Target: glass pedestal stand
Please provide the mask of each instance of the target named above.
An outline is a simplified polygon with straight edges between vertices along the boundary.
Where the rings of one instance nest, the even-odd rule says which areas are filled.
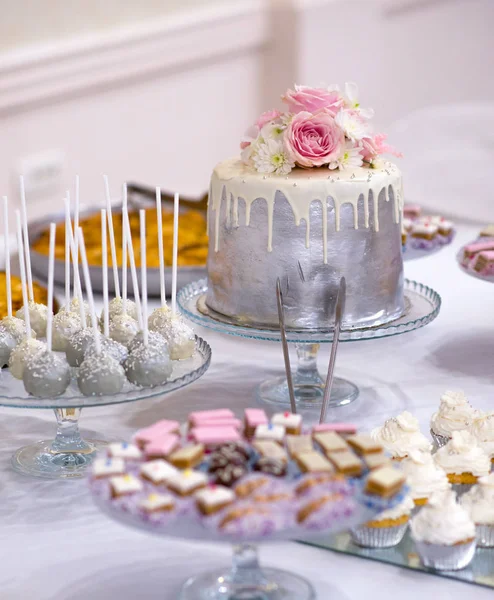
[[[82,408],[125,403],[161,396],[188,385],[203,375],[209,367],[211,359],[211,349],[205,340],[196,336],[196,351],[191,358],[173,362],[173,369],[170,378],[165,384],[151,388],[139,388],[126,382],[121,392],[111,396],[82,396],[74,379],[63,395],[55,398],[43,399],[32,397],[26,393],[22,382],[12,377],[9,371],[5,370],[0,373],[0,406],[28,409],[53,409],[57,420],[57,430],[55,439],[37,442],[21,448],[14,453],[11,460],[12,467],[22,474],[44,478],[75,478],[82,477],[99,449],[108,442],[100,440],[85,440],[81,437],[78,424]]]
[[[343,329],[340,334],[340,341],[345,342],[369,340],[398,335],[421,328],[435,319],[439,313],[441,302],[440,296],[431,288],[420,283],[405,279],[404,283],[405,309],[400,318],[381,326],[358,329]],[[287,329],[287,341],[296,344],[298,362],[293,378],[297,405],[301,408],[321,407],[325,379],[319,373],[317,367],[317,353],[321,343],[331,343],[333,335],[333,330],[299,330]],[[235,320],[211,310],[205,303],[205,295],[207,291],[207,279],[202,279],[181,289],[177,297],[181,311],[193,322],[221,333],[247,338],[281,343],[281,339],[279,329],[241,325]],[[257,398],[262,403],[282,405],[285,409],[290,405],[286,377],[281,376],[261,383],[257,389]],[[330,407],[344,406],[357,398],[359,391],[357,385],[347,380],[335,377],[329,403]]]
[[[310,600],[315,598],[315,593],[311,584],[303,578],[284,570],[260,567],[258,557],[257,546],[250,544],[233,545],[233,563],[230,570],[220,569],[192,577],[184,584],[179,600]]]

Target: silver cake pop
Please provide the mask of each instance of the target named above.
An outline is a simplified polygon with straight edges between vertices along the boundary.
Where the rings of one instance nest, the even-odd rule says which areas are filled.
[[[195,350],[195,335],[193,330],[183,319],[180,315],[176,314],[164,327],[160,328],[159,333],[164,337],[168,344],[168,349],[172,360],[177,360],[189,358],[192,356]]]
[[[17,342],[13,335],[5,329],[0,327],[0,368],[8,364],[10,356],[17,344]]]
[[[94,341],[94,333],[92,327],[87,327],[77,331],[71,336],[68,338],[65,350],[66,358],[69,365],[73,367],[78,367],[83,361],[87,347]]]
[[[58,396],[64,393],[71,381],[71,375],[70,368],[65,359],[61,356],[47,350],[36,353],[26,361],[22,379],[24,384],[25,389],[30,395],[42,398],[50,398]]]
[[[101,353],[109,355],[116,360],[121,364],[123,364],[127,357],[129,353],[126,347],[122,344],[112,339],[101,336],[100,340],[101,344]],[[86,356],[92,353],[96,353],[96,345],[93,338],[88,345],[86,351]]]
[[[53,338],[53,350],[61,351],[65,351],[67,347],[69,338],[82,328],[82,325],[79,313],[63,311],[58,312],[53,318],[52,332]]]
[[[78,372],[77,379],[80,391],[86,396],[96,396],[111,395],[120,392],[125,382],[125,371],[118,361],[108,354],[102,352],[101,354],[92,353],[88,353],[81,365]]]
[[[21,380],[23,377],[24,369],[27,362],[33,357],[41,352],[46,350],[46,344],[33,338],[27,338],[15,347],[11,352],[8,364],[10,372],[14,378]]]
[[[111,300],[108,307],[109,313],[109,318],[110,322],[118,315],[124,314],[123,305],[123,301],[121,297],[116,297]],[[137,308],[135,302],[129,299],[126,299],[125,308],[125,314],[129,315],[132,319],[137,320],[138,318],[138,313]],[[103,312],[101,317],[103,320]]]
[[[4,329],[14,337],[18,343],[24,340],[27,334],[26,329],[26,325],[24,321],[14,316],[9,317],[7,316],[0,321],[0,328]],[[32,337],[36,337],[35,332],[32,332]]]
[[[31,327],[38,337],[46,337],[47,312],[47,307],[43,304],[30,301],[28,305]],[[16,312],[16,317],[24,321],[25,309],[25,305]]]
[[[167,326],[169,322],[172,318],[172,312],[168,306],[166,305],[155,309],[149,317],[148,320],[148,327],[150,331],[159,331]]]
[[[159,350],[164,348],[168,353],[168,343],[162,335],[157,332],[153,331],[148,331],[148,346],[155,349]],[[128,346],[128,352],[130,353],[134,351],[137,347],[144,344],[144,331],[139,331],[135,336]]]
[[[172,373],[172,364],[167,349],[163,347],[159,351],[155,348],[141,344],[136,347],[130,354],[124,364],[126,374],[129,381],[134,384],[143,387],[153,387],[165,383]]]
[[[128,345],[139,331],[139,326],[137,321],[127,314],[118,314],[114,318],[110,323],[109,332],[110,338],[128,347]]]

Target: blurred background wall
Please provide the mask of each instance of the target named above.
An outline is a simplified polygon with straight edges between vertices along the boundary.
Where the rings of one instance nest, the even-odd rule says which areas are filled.
[[[423,169],[417,159],[434,143],[408,124],[408,114],[429,107],[459,104],[466,107],[483,102],[488,112],[493,93],[494,39],[489,29],[494,21],[494,0],[143,0],[139,1],[95,0],[0,0],[0,193],[18,201],[18,174],[25,173],[31,219],[60,208],[63,191],[72,184],[74,173],[80,173],[83,204],[101,204],[103,198],[102,173],[108,173],[115,198],[123,181],[135,181],[196,196],[207,189],[210,170],[219,159],[237,153],[239,140],[246,126],[263,110],[279,104],[280,93],[295,82],[313,85],[353,80],[359,83],[363,103],[376,109],[376,124],[391,131],[407,154],[402,167],[410,172],[412,196],[431,195],[431,189],[415,183]],[[459,127],[455,116],[449,117],[439,135],[450,148],[449,134],[454,130],[459,146],[472,144],[472,137],[490,128],[487,124]],[[443,181],[452,159],[437,169]],[[426,118],[435,126],[440,122],[434,112]],[[491,210],[485,198],[479,211]],[[493,147],[490,137],[482,145]],[[478,165],[479,156],[470,157]]]

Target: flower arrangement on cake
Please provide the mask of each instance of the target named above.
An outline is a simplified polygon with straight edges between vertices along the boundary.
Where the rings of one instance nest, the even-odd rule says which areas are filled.
[[[342,170],[358,167],[381,168],[380,157],[384,154],[391,154],[397,157],[403,156],[386,143],[386,134],[372,133],[370,122],[375,112],[371,109],[362,108],[358,99],[358,89],[355,83],[346,83],[343,93],[336,84],[323,89],[297,85],[282,94],[282,101],[289,107],[286,112],[275,110],[265,111],[247,131],[240,145],[242,152],[242,160],[260,173],[286,175],[295,167],[309,168],[326,167],[332,170]]]

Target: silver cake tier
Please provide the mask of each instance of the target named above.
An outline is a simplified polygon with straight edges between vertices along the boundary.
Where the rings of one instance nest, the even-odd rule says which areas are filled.
[[[268,251],[268,204],[260,197],[251,204],[250,223],[246,225],[245,202],[238,199],[238,219],[232,215],[234,203],[222,201],[220,207],[218,247],[215,252],[215,229],[216,215],[210,202],[209,227],[208,289],[206,303],[211,309],[235,319],[242,325],[277,326],[278,322],[275,288],[277,277],[281,279],[284,296],[287,326],[293,328],[327,329],[333,321],[335,300],[341,276],[346,276],[347,294],[344,322],[346,328],[381,325],[399,317],[404,310],[403,287],[403,268],[401,244],[401,226],[396,220],[393,190],[390,185],[388,195],[381,189],[378,202],[378,231],[375,231],[374,202],[369,201],[369,227],[365,227],[364,202],[362,194],[358,202],[358,228],[355,228],[354,209],[351,204],[341,204],[339,217],[340,231],[335,230],[334,204],[332,198],[327,198],[327,264],[323,259],[323,213],[321,201],[313,201],[310,207],[310,233],[306,240],[306,222],[295,225],[293,210],[284,195],[278,191],[275,196],[272,231],[272,251]]]

